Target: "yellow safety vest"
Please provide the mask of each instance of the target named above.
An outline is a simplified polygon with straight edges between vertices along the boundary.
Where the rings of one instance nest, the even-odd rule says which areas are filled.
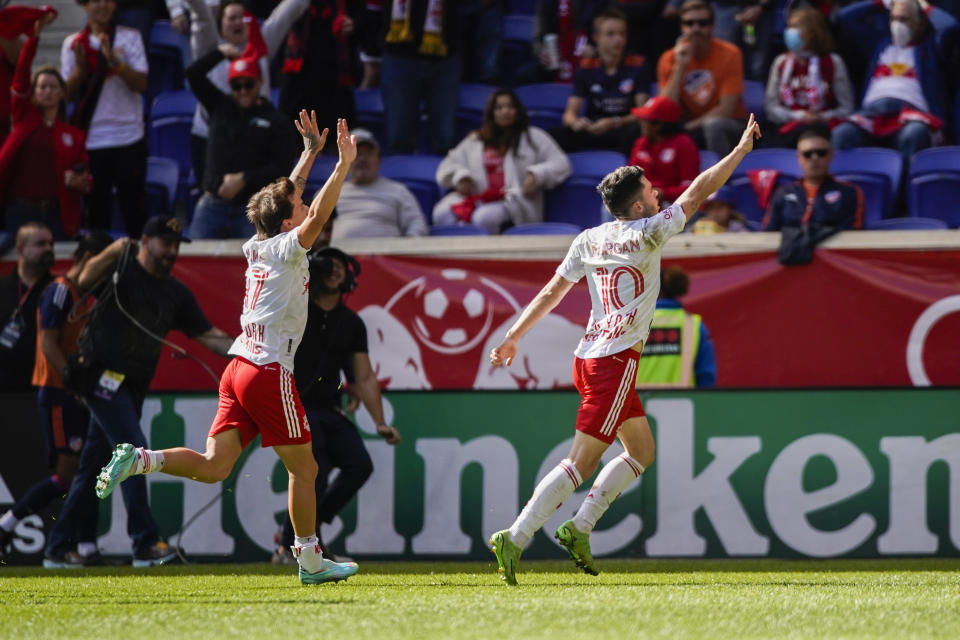
[[[695,386],[694,364],[699,345],[702,319],[700,315],[687,313],[683,308],[659,308],[655,310],[649,336],[644,346],[638,369],[637,380],[637,388],[690,388]]]

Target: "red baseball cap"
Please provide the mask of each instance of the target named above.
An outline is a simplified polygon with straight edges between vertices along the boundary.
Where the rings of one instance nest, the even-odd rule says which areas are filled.
[[[641,120],[647,120],[671,123],[678,123],[681,118],[681,114],[679,106],[673,101],[667,97],[663,96],[656,96],[648,100],[643,107],[635,108],[631,109],[631,113],[637,118]]]
[[[228,77],[228,81],[232,81],[236,78],[248,78],[256,80],[260,78],[260,68],[257,60],[249,58],[237,58],[230,63]]]

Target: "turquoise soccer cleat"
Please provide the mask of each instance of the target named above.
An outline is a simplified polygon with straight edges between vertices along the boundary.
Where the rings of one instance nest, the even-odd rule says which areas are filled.
[[[136,451],[134,445],[127,443],[117,445],[108,464],[103,468],[97,478],[96,491],[98,498],[103,499],[107,498],[119,484],[129,477],[136,460]]]
[[[318,584],[343,581],[357,573],[359,566],[354,562],[337,563],[325,558],[323,558],[321,571],[311,573],[304,570],[302,566],[299,567],[299,578],[302,584]]]
[[[518,584],[516,577],[516,571],[518,567],[522,549],[511,541],[510,537],[509,530],[501,530],[492,534],[489,541],[491,548],[497,559],[498,567],[498,572],[500,576],[508,585],[515,586]]]
[[[582,533],[574,526],[572,520],[568,520],[560,525],[555,533],[555,537],[567,551],[576,566],[589,575],[598,575],[599,571],[592,556],[589,539],[589,534]]]

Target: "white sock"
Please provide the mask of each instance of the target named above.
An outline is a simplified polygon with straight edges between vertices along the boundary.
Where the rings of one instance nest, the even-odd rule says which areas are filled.
[[[77,551],[80,556],[85,558],[94,555],[97,551],[96,542],[79,542],[77,545]]]
[[[323,558],[319,545],[319,540],[315,534],[307,537],[295,537],[295,544],[291,548],[301,567],[306,571],[310,573],[315,573],[321,571]]]
[[[590,533],[594,528],[598,520],[628,485],[643,473],[645,468],[625,452],[603,467],[588,495],[573,518],[573,523],[577,530],[584,533]]]
[[[511,541],[522,549],[526,547],[533,536],[570,495],[582,482],[579,472],[571,460],[565,459],[546,475],[537,486],[532,496],[516,520],[510,528]]]
[[[160,451],[155,451],[140,447],[136,449],[136,461],[130,475],[143,474],[147,474],[163,470],[165,463],[165,459],[164,454]]]
[[[14,516],[12,509],[5,512],[0,518],[0,527],[5,531],[12,531],[18,522],[18,519]]]

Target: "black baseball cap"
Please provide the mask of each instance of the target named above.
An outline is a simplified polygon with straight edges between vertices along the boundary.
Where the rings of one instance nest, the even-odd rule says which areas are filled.
[[[192,242],[189,238],[183,235],[183,230],[182,225],[176,217],[170,216],[152,216],[145,224],[143,230],[143,235],[150,237],[160,237],[170,239],[176,239],[185,242]]]

